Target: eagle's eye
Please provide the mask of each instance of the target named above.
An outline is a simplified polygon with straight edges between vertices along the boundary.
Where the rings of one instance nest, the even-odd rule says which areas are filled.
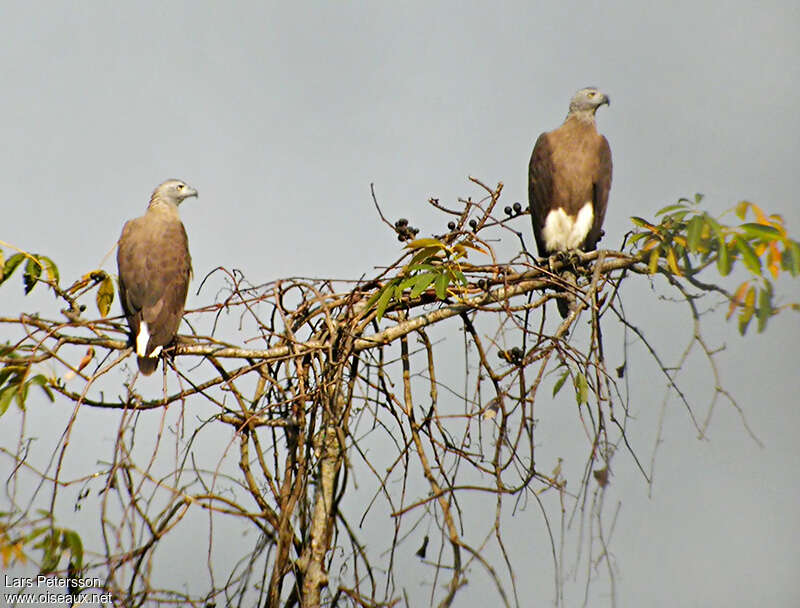
[[[594,91],[589,91],[588,94],[589,97],[592,98],[596,96],[596,92]]]
[[[184,188],[184,183],[183,185],[182,183],[177,185],[177,189],[180,190]]]

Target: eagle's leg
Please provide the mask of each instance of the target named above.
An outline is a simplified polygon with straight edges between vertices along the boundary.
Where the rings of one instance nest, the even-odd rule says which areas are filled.
[[[567,259],[565,261],[568,265],[574,268],[581,265],[583,261],[582,252],[576,249],[572,249],[565,253]]]
[[[567,252],[558,250],[552,253],[546,258],[547,262],[547,267],[550,272],[554,274],[558,274],[558,272],[555,267],[560,264],[563,270],[564,265],[569,263],[570,260]]]

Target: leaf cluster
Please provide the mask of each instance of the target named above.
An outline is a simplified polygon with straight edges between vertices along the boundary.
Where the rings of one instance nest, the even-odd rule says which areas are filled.
[[[44,282],[54,291],[57,296],[62,298],[73,308],[76,299],[97,286],[95,302],[100,315],[105,318],[109,313],[114,300],[115,288],[113,279],[107,272],[98,269],[88,272],[68,288],[62,290],[59,284],[60,278],[58,267],[50,257],[41,254],[25,252],[20,250],[6,260],[0,248],[0,285],[7,281],[18,268],[23,266],[24,261],[23,286],[25,295],[30,294],[38,282]]]
[[[12,561],[24,563],[28,560],[24,549],[27,545],[34,549],[40,549],[43,553],[40,565],[40,574],[45,575],[56,571],[62,558],[65,554],[69,555],[70,568],[77,572],[83,568],[83,547],[82,540],[79,534],[73,530],[54,526],[50,512],[40,509],[36,511],[41,515],[33,524],[33,529],[26,534],[12,538],[7,527],[0,525],[0,559],[4,568],[8,568]],[[7,517],[15,515],[4,511],[0,516]]]
[[[560,391],[569,377],[572,376],[576,402],[578,406],[589,403],[590,387],[587,379],[584,373],[578,370],[573,370],[564,363],[564,371],[562,371],[555,383],[552,392],[554,398]]]
[[[452,245],[437,238],[421,238],[412,241],[405,246],[412,254],[412,258],[402,270],[400,275],[389,280],[371,296],[367,304],[367,311],[375,307],[378,321],[382,318],[391,303],[400,304],[407,290],[409,299],[415,299],[432,287],[436,300],[445,301],[450,295],[456,295],[469,285],[461,267],[461,261],[467,257],[470,250],[486,252],[474,243],[469,235]]]
[[[729,298],[728,320],[738,311],[739,332],[744,335],[752,319],[758,319],[758,332],[763,331],[769,318],[778,312],[772,301],[774,292],[772,282],[784,271],[796,278],[800,272],[800,243],[788,236],[783,217],[776,214],[766,215],[759,206],[747,201],[741,201],[732,209],[739,220],[746,220],[748,213],[752,214],[752,221],[727,226],[701,208],[702,194],[696,194],[693,200],[684,198],[659,210],[655,216],[661,220],[657,223],[635,216],[630,218],[639,229],[630,239],[634,253],[647,263],[650,273],[662,272],[677,277],[693,278],[709,266],[715,266],[721,276],[728,276],[739,262],[751,277],[742,282]]]
[[[5,413],[14,399],[20,410],[24,410],[29,391],[32,386],[39,386],[51,402],[55,400],[54,395],[49,386],[50,382],[42,373],[30,377],[31,364],[16,364],[15,360],[19,359],[19,355],[10,344],[0,346],[0,356],[9,358],[11,362],[6,364],[0,371],[0,417]]]
[[[24,295],[30,294],[38,282],[42,281],[57,287],[59,282],[59,273],[56,265],[51,258],[40,254],[21,252],[16,253],[7,259],[4,258],[2,249],[0,249],[0,285],[10,278],[17,268],[22,266],[24,261],[23,282]],[[45,278],[41,278],[43,273]]]

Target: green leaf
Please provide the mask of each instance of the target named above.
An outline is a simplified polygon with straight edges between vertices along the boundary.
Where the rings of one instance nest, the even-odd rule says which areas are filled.
[[[683,209],[674,212],[664,217],[661,224],[668,224],[673,225],[682,221],[685,217],[691,210],[683,208]]]
[[[760,276],[761,274],[761,262],[755,252],[749,244],[737,235],[734,235],[733,241],[742,256],[742,259],[746,267],[754,274]]]
[[[378,289],[373,293],[367,301],[364,310],[371,310],[382,294],[384,289]]]
[[[430,271],[434,271],[441,266],[435,266],[429,263],[425,262],[419,264],[409,265],[405,267],[405,274],[408,275],[416,274],[421,272]]]
[[[442,251],[442,247],[425,247],[415,253],[408,265],[408,270],[415,266],[421,262],[426,261],[435,256],[438,259],[440,259],[437,254]]]
[[[686,207],[684,204],[679,203],[677,204],[671,204],[661,208],[657,211],[655,215],[659,216],[672,211],[680,209],[685,211]]]
[[[588,403],[589,387],[586,377],[582,372],[578,372],[575,377],[574,381],[576,401],[578,405]]]
[[[760,290],[758,305],[756,312],[758,323],[757,330],[759,334],[765,329],[768,319],[773,313],[771,299],[772,301],[772,293],[771,284],[767,282],[767,287]]]
[[[462,271],[461,271],[456,268],[451,271],[454,279],[463,286],[467,286],[468,282]]]
[[[0,387],[1,389],[6,380],[10,375],[16,371],[9,366],[0,369]]]
[[[382,318],[394,292],[395,283],[393,280],[384,287],[377,301],[377,318],[380,322]]]
[[[698,252],[698,245],[700,241],[704,224],[704,219],[702,215],[695,215],[689,222],[687,228],[687,243],[688,249],[692,252]]]
[[[12,256],[6,260],[4,266],[3,264],[2,276],[0,276],[0,285],[7,280],[21,263],[25,259],[25,255],[21,253],[17,253]]]
[[[26,264],[23,276],[24,292],[26,295],[30,293],[36,284],[41,274],[42,267],[38,261],[33,258],[29,258]]]
[[[416,298],[430,286],[438,275],[434,272],[427,272],[415,276],[416,281],[410,292],[410,298]]]
[[[703,214],[705,221],[711,228],[715,235],[720,241],[724,241],[724,235],[722,229],[720,225],[714,218],[707,214]]]
[[[44,533],[50,530],[50,526],[43,526],[35,529],[24,537],[24,544],[28,544],[40,536]],[[45,513],[46,517],[49,514]],[[39,510],[39,511],[41,515],[41,510]]]
[[[106,317],[109,312],[114,299],[114,285],[110,276],[106,275],[99,287],[96,296],[96,304],[101,316]]]
[[[449,285],[450,279],[447,273],[442,273],[436,277],[435,284],[435,289],[438,300],[445,300],[447,296],[447,286]]]
[[[650,228],[651,230],[655,226],[643,218],[636,216],[631,216],[631,221],[636,225],[642,228]]]
[[[40,386],[47,396],[51,402],[54,402],[55,400],[53,393],[49,386],[49,381],[43,374],[39,374],[30,379],[29,384]]]
[[[698,206],[704,197],[705,196],[701,193],[695,193],[694,198],[694,204]]]
[[[554,385],[552,394],[554,398],[560,390],[569,376],[569,370],[565,370],[558,379]]]
[[[639,240],[643,239],[648,237],[650,235],[647,233],[642,232],[638,232],[634,234],[629,238],[629,243],[632,245],[636,244]]]
[[[45,271],[47,278],[52,282],[58,285],[60,278],[58,269],[56,265],[51,258],[41,255],[37,257]]]
[[[770,242],[780,238],[781,234],[779,230],[771,226],[757,223],[747,223],[739,225],[739,228],[744,232],[746,237],[759,239],[766,242]]]
[[[12,399],[16,392],[18,385],[14,384],[15,385],[9,385],[4,388],[0,392],[0,417],[7,411]]]
[[[54,532],[46,538],[42,545],[44,551],[44,555],[40,567],[40,572],[43,574],[48,574],[57,568],[61,557],[62,551],[59,545],[56,532]]]
[[[783,269],[788,270],[795,278],[800,272],[800,245],[795,241],[786,241],[785,248],[782,254],[781,265]]]
[[[686,274],[690,276],[694,274],[691,260],[688,254],[688,250],[681,247],[681,256]]]
[[[69,530],[62,530],[62,545],[69,549],[74,566],[80,570],[82,566],[83,554],[83,550],[81,538],[75,531]]]
[[[20,410],[25,411],[25,405],[27,398],[28,394],[29,384],[25,383],[18,386],[18,389],[15,395],[18,406]]]
[[[401,298],[403,292],[407,289],[411,287],[416,281],[417,276],[410,276],[400,281],[396,288],[395,294],[399,293]]]
[[[726,243],[722,237],[718,238],[719,244],[717,262],[718,270],[722,276],[726,276],[731,272],[732,264]]]

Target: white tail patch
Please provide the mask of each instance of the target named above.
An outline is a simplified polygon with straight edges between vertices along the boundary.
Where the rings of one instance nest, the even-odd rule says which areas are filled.
[[[146,357],[148,356],[146,351],[150,336],[149,330],[146,322],[142,321],[140,324],[138,334],[136,338],[136,354],[141,357]]]
[[[147,347],[150,337],[149,329],[146,322],[142,321],[140,325],[139,332],[136,339],[136,355],[142,357],[154,358],[158,357],[162,350],[162,346],[156,346],[151,353],[147,354]]]
[[[548,213],[542,233],[547,251],[565,251],[578,249],[588,235],[594,219],[592,202],[587,202],[581,209],[574,219],[566,214],[561,207]]]

